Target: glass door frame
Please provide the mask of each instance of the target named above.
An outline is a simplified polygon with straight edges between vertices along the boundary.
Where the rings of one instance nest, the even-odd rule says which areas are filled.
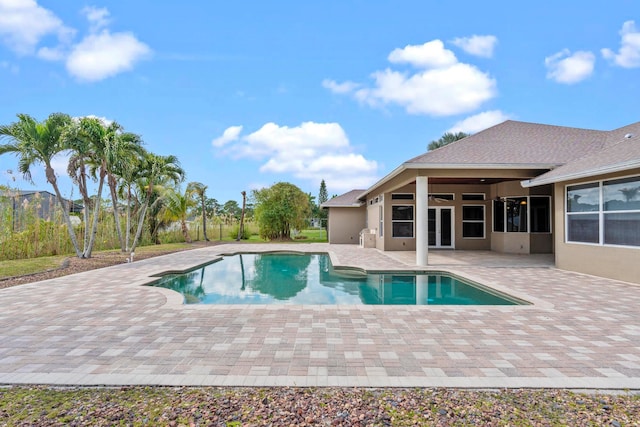
[[[434,230],[435,236],[435,245],[428,244],[428,248],[439,249],[455,249],[455,208],[452,206],[428,206],[430,212],[432,208],[435,213],[436,230]],[[451,241],[451,245],[445,246],[442,245],[442,210],[450,210],[450,223]],[[427,215],[427,222],[426,226],[429,227],[429,215]],[[428,237],[428,241],[430,240]]]

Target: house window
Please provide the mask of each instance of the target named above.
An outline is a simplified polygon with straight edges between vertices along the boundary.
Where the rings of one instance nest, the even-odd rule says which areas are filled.
[[[467,205],[462,207],[462,226],[463,238],[485,238],[485,209],[484,205]]]
[[[567,204],[566,208],[567,214],[566,220],[567,236],[567,241],[573,242],[592,243],[599,243],[600,227],[599,215],[600,197],[599,183],[592,183],[588,184],[572,186],[567,187]]]
[[[450,201],[454,200],[454,194],[448,193],[443,194],[441,193],[431,193],[430,192],[429,197],[433,199],[446,200]]]
[[[519,198],[508,198],[506,201],[506,232],[527,232],[527,197],[521,197]]]
[[[485,199],[485,193],[463,193],[462,196],[462,200],[465,201],[484,201]]]
[[[383,206],[379,206],[379,236],[382,237],[384,236],[384,208]]]
[[[494,232],[504,232],[505,228],[504,221],[505,223],[505,214],[504,216],[505,205],[504,201],[500,200],[495,200],[493,204],[493,217],[494,221],[493,228]]]
[[[529,199],[530,223],[532,233],[551,233],[551,220],[550,197],[546,196],[538,197],[540,196],[531,196]]]
[[[391,197],[392,200],[414,200],[414,194],[410,193],[393,193]]]
[[[567,241],[607,245],[640,246],[640,176],[625,178],[566,187],[566,215]]]
[[[529,231],[533,233],[551,233],[551,200],[550,196],[525,196],[521,197],[506,198],[493,201],[493,232],[525,232]]]
[[[394,205],[392,208],[392,237],[410,238],[414,238],[413,228],[414,230],[414,206],[410,205]]]

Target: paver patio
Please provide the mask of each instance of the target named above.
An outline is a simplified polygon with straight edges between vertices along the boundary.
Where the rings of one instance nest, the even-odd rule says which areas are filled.
[[[188,251],[16,287],[0,290],[0,384],[112,385],[210,385],[243,386],[281,385],[300,386],[550,387],[640,390],[640,286],[555,269],[549,256],[505,256],[484,252],[429,252],[434,270],[449,270],[533,302],[530,306],[406,306],[182,305],[180,295],[164,289],[142,286],[163,271],[188,269],[227,252],[289,250],[331,253],[334,264],[377,270],[416,269],[411,253],[388,253],[346,245],[311,244],[253,245],[228,244]]]

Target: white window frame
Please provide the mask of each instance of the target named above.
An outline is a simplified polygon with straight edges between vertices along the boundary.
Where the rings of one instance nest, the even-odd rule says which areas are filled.
[[[486,212],[487,210],[485,204],[462,204],[462,216],[461,214],[462,221],[462,239],[479,240],[486,239]],[[470,237],[464,236],[464,223],[482,223],[483,227],[482,228],[482,237]],[[483,220],[464,220],[464,207],[481,207],[483,210]]]
[[[384,237],[384,207],[385,206],[381,205],[379,207],[379,237]]]
[[[499,233],[535,234],[553,234],[553,225],[552,218],[553,220],[552,203],[552,196],[546,195],[529,195],[525,196],[511,196],[499,197],[503,203],[503,231],[496,231],[494,222],[492,217],[492,232]],[[507,199],[526,199],[527,207],[527,232],[508,231],[507,222],[508,221],[507,214]],[[531,198],[547,198],[549,201],[549,215],[548,219],[549,223],[549,232],[535,232],[531,231]],[[566,200],[565,202],[565,213],[566,211]],[[492,202],[492,211],[494,206]],[[495,217],[495,212],[492,213]]]
[[[410,201],[414,201],[415,199],[415,194],[413,193],[392,193],[391,196],[391,200],[395,200],[401,202]],[[411,198],[395,198],[393,197],[397,195],[407,196],[411,196]]]
[[[442,199],[445,200],[448,202],[451,201],[455,201],[455,193],[445,193],[439,192],[437,193],[429,193],[428,196],[431,197],[436,198],[440,198],[437,196],[451,196],[451,199]]]
[[[415,238],[415,205],[411,204],[393,204],[392,207],[391,219],[392,225],[391,234],[392,232],[392,238],[405,239],[411,239]],[[393,220],[393,207],[411,207],[413,210],[412,220]],[[412,232],[411,236],[395,236],[393,232],[393,223],[412,223]]]
[[[461,196],[461,200],[465,202],[475,202],[486,201],[486,193],[482,192],[483,193],[478,192],[480,193],[462,193]],[[465,196],[468,196],[466,195],[475,196],[482,196],[482,199],[480,200],[474,200],[468,199],[470,200],[465,200]]]
[[[569,244],[609,247],[617,247],[640,250],[640,246],[620,245],[612,244],[604,242],[604,218],[605,214],[626,213],[640,213],[640,210],[604,211],[604,181],[611,181],[620,180],[628,178],[637,178],[640,182],[640,175],[627,175],[618,177],[598,180],[593,180],[575,183],[564,186],[564,243]],[[568,187],[575,186],[593,184],[598,183],[599,202],[597,211],[575,212],[568,212]],[[598,215],[598,225],[599,243],[575,241],[569,240],[569,231],[568,222],[569,216],[578,215],[587,215],[585,214]]]

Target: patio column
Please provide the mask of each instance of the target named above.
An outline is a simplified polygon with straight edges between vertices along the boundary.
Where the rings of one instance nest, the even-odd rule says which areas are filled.
[[[416,179],[416,220],[415,224],[416,246],[416,265],[421,266],[428,266],[428,180],[428,176],[418,176]]]

